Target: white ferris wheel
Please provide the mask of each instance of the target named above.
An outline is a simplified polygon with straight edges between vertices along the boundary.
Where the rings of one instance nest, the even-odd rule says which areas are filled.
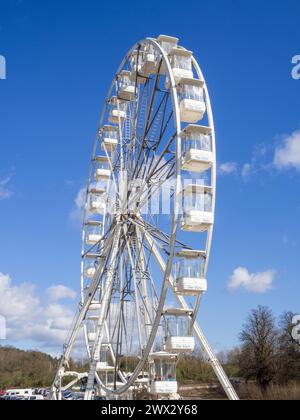
[[[198,342],[230,400],[239,398],[198,325],[197,318],[202,297],[207,290],[207,273],[213,233],[216,192],[216,152],[213,116],[208,90],[201,70],[192,52],[179,45],[179,39],[160,35],[158,39],[148,38],[136,44],[125,56],[110,88],[100,121],[93,152],[86,194],[82,241],[81,301],[78,313],[64,349],[64,354],[52,387],[52,399],[62,399],[63,391],[84,380],[85,400],[101,396],[109,399],[124,398],[142,390],[151,398],[176,398],[178,391],[176,376],[176,365],[182,356],[194,351]],[[89,370],[83,373],[70,372],[70,357],[82,330],[84,334]],[[64,378],[75,377],[66,385]]]

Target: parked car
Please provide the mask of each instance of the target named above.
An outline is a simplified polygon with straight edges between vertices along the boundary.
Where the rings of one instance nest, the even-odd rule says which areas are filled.
[[[70,391],[64,391],[62,394],[63,399],[66,400],[73,400],[74,396],[72,392]]]
[[[25,400],[34,401],[44,400],[44,397],[41,395],[32,395],[34,396],[26,397]]]

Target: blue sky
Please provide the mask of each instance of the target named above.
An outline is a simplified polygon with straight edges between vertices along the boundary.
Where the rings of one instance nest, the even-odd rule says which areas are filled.
[[[189,7],[169,1],[135,2],[102,2],[94,0],[55,0],[42,2],[33,0],[0,0],[0,52],[7,60],[7,80],[0,80],[0,268],[2,287],[2,312],[10,319],[9,342],[24,347],[49,348],[51,341],[50,323],[73,316],[70,308],[77,302],[70,290],[79,291],[81,233],[76,222],[77,213],[75,200],[87,177],[89,161],[101,108],[114,73],[127,50],[138,40],[163,33],[178,36],[182,44],[193,51],[205,74],[213,103],[217,134],[218,160],[220,166],[215,234],[209,276],[209,292],[205,297],[200,318],[204,330],[215,349],[229,348],[238,342],[238,334],[249,310],[259,304],[269,305],[277,315],[286,310],[300,312],[299,299],[300,137],[300,82],[291,77],[292,57],[300,54],[299,35],[300,1],[215,1],[201,0],[188,3]],[[12,316],[9,300],[18,308],[23,301],[24,306],[18,319]],[[237,268],[244,268],[235,272],[235,291],[228,290],[229,279]],[[26,322],[26,333],[21,334],[22,316]],[[67,289],[49,289],[63,284]],[[42,322],[36,326],[37,316]]]

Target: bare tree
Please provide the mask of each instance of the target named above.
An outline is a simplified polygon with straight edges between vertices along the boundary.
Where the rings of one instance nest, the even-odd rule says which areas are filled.
[[[279,355],[280,369],[278,369],[278,381],[283,384],[285,384],[292,380],[300,380],[300,349],[299,345],[295,342],[292,336],[292,331],[294,326],[292,321],[295,314],[291,312],[286,312],[281,316],[279,325],[280,329],[279,338]]]
[[[248,381],[254,379],[264,392],[268,387],[275,377],[276,373],[277,348],[278,338],[278,333],[276,328],[275,319],[271,310],[266,307],[260,306],[251,312],[240,336],[240,338],[242,345],[240,359],[240,374]]]

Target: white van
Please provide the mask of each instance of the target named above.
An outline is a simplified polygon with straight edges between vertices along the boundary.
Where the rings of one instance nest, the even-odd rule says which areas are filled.
[[[5,397],[26,397],[33,396],[33,389],[12,389],[6,391]]]

